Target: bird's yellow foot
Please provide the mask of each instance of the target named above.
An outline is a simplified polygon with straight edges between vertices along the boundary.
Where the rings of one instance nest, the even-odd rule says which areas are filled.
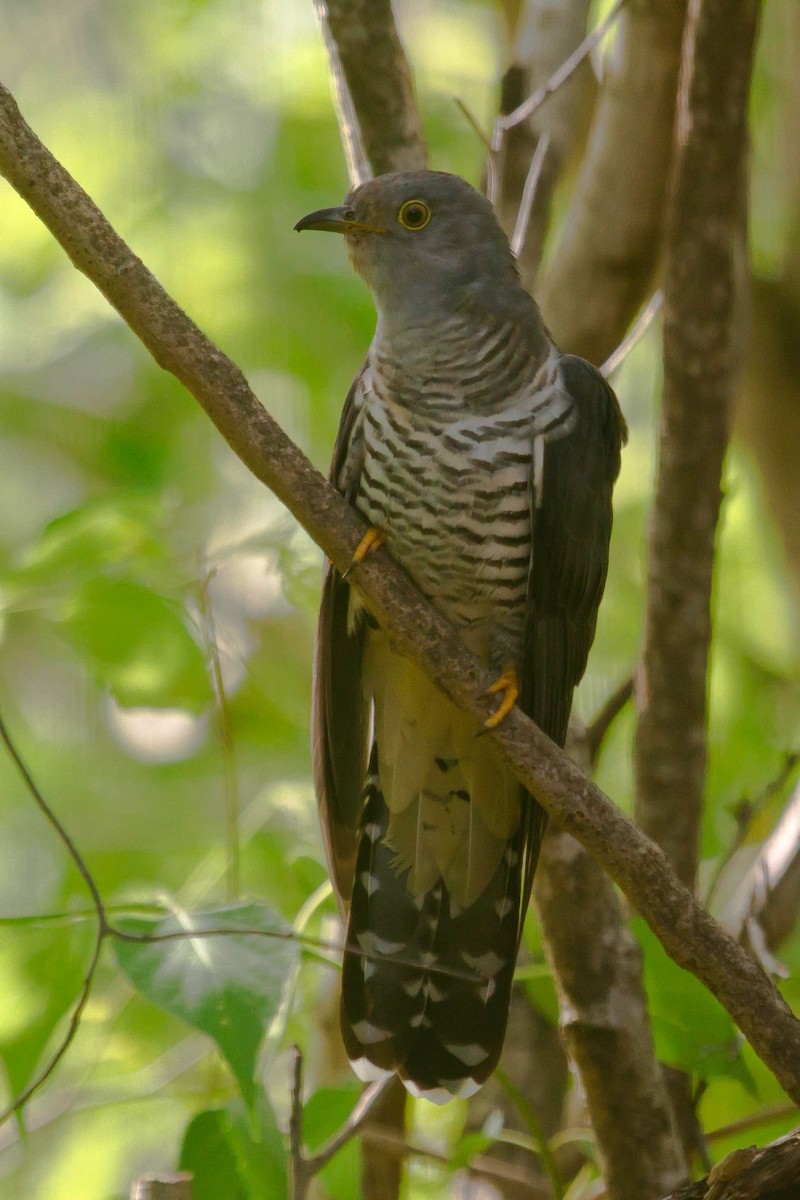
[[[354,553],[351,563],[343,575],[344,580],[348,577],[352,570],[364,560],[368,555],[381,547],[385,541],[385,534],[376,527],[370,527],[363,536]]]
[[[502,694],[502,698],[496,710],[484,723],[483,730],[490,730],[496,728],[504,719],[514,706],[519,695],[519,680],[515,668],[507,668],[502,673],[487,690],[485,694],[490,695]]]

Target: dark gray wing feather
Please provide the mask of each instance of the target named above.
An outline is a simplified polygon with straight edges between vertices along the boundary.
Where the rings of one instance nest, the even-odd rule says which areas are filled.
[[[611,493],[620,467],[620,452],[626,431],[615,394],[596,369],[580,358],[564,355],[560,362],[565,389],[573,400],[576,419],[568,434],[545,443],[540,507],[532,503],[532,565],[527,604],[522,696],[522,707],[557,744],[564,745],[574,689],[584,673],[595,630],[598,609],[606,581],[612,520]]]
[[[356,860],[358,827],[367,762],[368,712],[362,692],[363,623],[348,633],[349,586],[332,564],[326,560],[315,652],[312,697],[312,741],[315,781],[322,830],[332,880],[340,906],[349,900]],[[330,474],[331,481],[351,503],[355,500],[359,475],[356,395],[363,372],[363,367],[347,395],[336,442]]]
[[[595,368],[580,358],[564,355],[561,360],[562,383],[573,401],[576,420],[568,433],[545,444],[539,507],[535,506],[535,489],[532,485],[532,562],[527,601],[520,706],[552,740],[562,747],[566,738],[574,688],[583,676],[595,631],[598,609],[606,581],[612,520],[611,493],[619,471],[621,447],[628,433],[613,390]],[[529,832],[525,855],[525,896],[529,895],[545,819],[542,809],[528,797],[526,821]]]

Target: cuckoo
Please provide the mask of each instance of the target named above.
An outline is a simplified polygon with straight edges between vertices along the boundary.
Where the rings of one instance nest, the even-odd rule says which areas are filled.
[[[518,274],[516,262],[488,201],[461,178],[438,171],[386,174],[354,188],[341,206],[312,212],[295,227],[342,233],[353,265],[373,294],[378,316],[374,338],[345,403],[332,463],[332,482],[369,522],[370,532],[355,557],[382,541],[426,596],[454,625],[496,676],[497,709],[487,724],[497,724],[516,702],[559,746],[564,744],[573,692],[585,669],[607,571],[612,491],[626,429],[614,393],[590,363],[558,351]],[[340,1025],[354,1070],[366,1080],[397,1072],[411,1092],[438,1101],[473,1093],[494,1069],[503,1044],[515,963],[545,822],[543,810],[516,782],[474,720],[450,703],[414,664],[394,652],[345,576],[326,566],[315,662],[313,733],[317,792],[332,880],[346,921]]]

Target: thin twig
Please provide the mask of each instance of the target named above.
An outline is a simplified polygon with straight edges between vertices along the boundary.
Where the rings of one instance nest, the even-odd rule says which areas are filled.
[[[571,76],[616,21],[625,5],[626,0],[618,0],[608,14],[542,86],[535,90],[530,97],[510,113],[498,116],[495,123],[492,141],[492,148],[495,153],[499,150],[503,135],[509,129],[531,117],[553,93],[566,83]]]
[[[310,1176],[303,1153],[303,1103],[302,1096],[303,1074],[303,1057],[300,1048],[295,1044],[291,1051],[291,1104],[289,1122],[290,1160],[290,1200],[305,1200],[310,1180]]]
[[[211,665],[216,704],[217,729],[223,757],[226,858],[226,896],[229,901],[237,900],[240,892],[240,793],[234,749],[233,728],[222,670],[213,607],[208,587],[214,574],[212,569],[198,584],[198,604]]]
[[[604,377],[608,378],[617,370],[628,355],[644,336],[662,307],[663,301],[663,292],[659,289],[653,294],[624,339],[600,367],[600,372]]]
[[[4,1124],[11,1116],[25,1105],[53,1073],[70,1046],[78,1030],[85,1007],[89,999],[99,962],[103,942],[107,931],[98,926],[92,957],[83,982],[80,994],[71,1015],[67,1029],[60,1043],[45,1066],[39,1074],[4,1110],[0,1111],[0,1125]]]
[[[93,902],[97,921],[97,931],[93,952],[78,999],[72,1012],[67,1029],[59,1045],[41,1072],[0,1114],[0,1126],[26,1104],[52,1074],[71,1044],[78,1030],[82,1015],[89,998],[99,962],[103,942],[110,929],[101,897],[91,873],[71,836],[44,797],[15,744],[1,714],[0,716],[0,736],[30,794],[44,816],[68,851],[90,894]]]
[[[340,1149],[356,1136],[372,1111],[393,1081],[394,1076],[390,1075],[385,1078],[371,1083],[362,1094],[351,1112],[349,1117],[343,1126],[320,1151],[305,1160],[305,1168],[310,1175],[314,1175],[324,1168]]]
[[[776,1105],[713,1130],[706,1133],[705,1138],[708,1142],[717,1141],[790,1117],[796,1117],[798,1112],[797,1106],[792,1104]]]
[[[454,96],[453,101],[488,152],[491,150],[491,141],[489,136],[483,129],[475,116],[464,101],[459,96]]]
[[[767,783],[753,800],[743,795],[734,808],[733,813],[736,824],[735,834],[715,868],[707,889],[705,899],[706,907],[710,909],[725,869],[746,840],[754,821],[773,797],[784,788],[800,762],[800,752],[790,752],[785,754],[781,767],[773,778]]]
[[[587,726],[581,739],[588,759],[589,768],[593,770],[596,765],[604,741],[613,723],[633,696],[634,688],[633,676],[629,676],[613,691]]]
[[[540,137],[537,143],[526,179],[521,199],[515,226],[510,243],[512,252],[516,258],[520,257],[523,251],[529,223],[537,189],[551,141],[550,133],[546,130]]]
[[[0,713],[0,736],[29,792],[45,818],[55,831],[66,848],[85,884],[91,896],[101,931],[105,932],[108,928],[103,903],[96,884],[84,860],[73,839],[46,800],[31,774],[11,736],[4,719]]]

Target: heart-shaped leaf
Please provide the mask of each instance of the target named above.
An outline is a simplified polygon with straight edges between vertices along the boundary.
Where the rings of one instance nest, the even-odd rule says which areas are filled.
[[[116,958],[136,988],[151,1001],[213,1038],[232,1069],[248,1107],[252,1107],[256,1092],[254,1077],[259,1047],[267,1027],[282,1002],[284,987],[298,957],[298,947],[290,938],[290,926],[271,908],[262,904],[246,904],[192,913],[176,909],[166,919],[126,918],[116,923],[119,930],[142,939],[158,938],[163,940],[115,941]]]

